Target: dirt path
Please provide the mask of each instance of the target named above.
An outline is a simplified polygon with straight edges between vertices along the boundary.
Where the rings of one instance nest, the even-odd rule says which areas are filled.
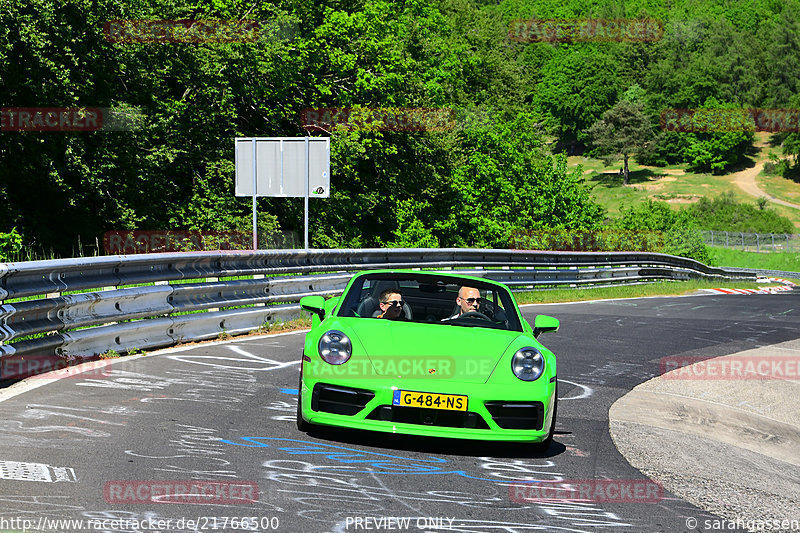
[[[762,170],[765,162],[763,155],[763,148],[766,146],[762,143],[758,143],[757,145],[761,151],[758,153],[756,164],[754,167],[731,174],[734,183],[746,193],[757,198],[764,197],[770,201],[781,205],[796,209],[800,209],[800,205],[791,203],[774,197],[763,191],[757,186],[756,177]]]

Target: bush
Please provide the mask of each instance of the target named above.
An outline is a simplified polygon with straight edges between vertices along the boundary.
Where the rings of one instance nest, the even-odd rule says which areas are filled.
[[[734,231],[750,233],[795,233],[794,224],[787,218],[780,215],[759,199],[755,204],[747,203],[742,203],[736,200],[733,193],[729,192],[711,200],[703,198],[697,203],[686,209],[697,222],[698,226],[705,230],[726,231]]]
[[[701,232],[691,214],[686,211],[673,211],[667,202],[648,201],[629,208],[622,208],[622,215],[616,224],[617,228],[635,231],[655,231],[662,232],[664,238],[663,249],[657,251],[669,254],[691,258],[706,263],[709,259],[708,249],[703,240]]]
[[[703,239],[702,233],[698,228],[694,220],[689,213],[681,210],[675,218],[675,222],[669,229],[665,231],[664,240],[664,248],[663,252],[668,254],[691,258],[706,264],[710,261],[710,255],[709,250]]]
[[[0,261],[6,262],[12,260],[12,258],[20,253],[22,249],[22,236],[17,232],[16,228],[12,228],[10,232],[6,233],[0,232]]]
[[[727,167],[741,162],[752,146],[754,138],[753,131],[744,124],[741,130],[737,131],[734,126],[729,132],[726,124],[715,123],[715,117],[736,117],[737,105],[722,103],[710,96],[702,108],[697,109],[688,123],[678,125],[686,130],[666,131],[659,135],[649,148],[637,160],[643,164],[664,165],[684,162],[689,164],[688,169],[694,172],[711,172],[717,174],[723,173]],[[728,114],[719,115],[714,112],[719,109],[731,110]]]

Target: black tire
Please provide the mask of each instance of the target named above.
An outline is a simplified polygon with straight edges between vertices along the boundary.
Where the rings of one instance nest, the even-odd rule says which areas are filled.
[[[303,387],[302,378],[302,370],[301,375],[299,380],[298,389],[297,403],[296,420],[297,429],[302,432],[308,432],[311,428],[311,424],[305,421],[302,416],[302,385]]]
[[[555,394],[555,398],[553,406],[553,412],[551,422],[547,436],[544,440],[533,445],[534,451],[539,452],[543,452],[547,451],[552,443],[556,424],[558,401],[558,386],[556,381]]]

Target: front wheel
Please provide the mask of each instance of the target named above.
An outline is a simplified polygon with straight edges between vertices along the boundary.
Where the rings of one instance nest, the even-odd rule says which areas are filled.
[[[302,390],[303,386],[302,377],[302,369],[301,373],[298,386],[297,406],[296,417],[296,421],[297,429],[302,432],[307,432],[311,429],[311,425],[303,419],[302,412]]]
[[[556,424],[558,401],[558,386],[556,381],[555,396],[551,421],[547,437],[542,441],[533,445],[534,451],[539,452],[543,452],[547,451],[552,443]]]

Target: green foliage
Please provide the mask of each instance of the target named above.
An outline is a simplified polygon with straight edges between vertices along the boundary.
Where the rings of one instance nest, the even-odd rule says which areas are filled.
[[[696,222],[688,211],[673,211],[666,202],[648,200],[648,201],[629,208],[623,208],[621,217],[616,223],[617,228],[635,231],[648,230],[662,232],[664,239],[663,252],[669,254],[691,258],[706,263],[709,257],[708,251]]]
[[[400,201],[396,208],[395,212],[397,221],[397,226],[394,231],[395,240],[388,243],[390,247],[413,248],[435,248],[439,246],[439,241],[429,228],[426,228],[420,217],[421,212],[430,208],[430,205],[426,202],[419,204],[407,199]]]
[[[589,230],[578,230],[554,229],[550,230],[515,232],[512,237],[515,249],[553,250],[564,251],[628,251],[659,252],[663,251],[664,238],[661,232],[655,231],[617,229]]]
[[[708,248],[705,244],[701,233],[695,221],[690,214],[685,211],[680,211],[673,225],[664,232],[664,253],[691,258],[704,263],[708,263],[709,259]]]
[[[111,349],[109,349],[109,350],[103,353],[99,354],[99,359],[111,359],[118,358],[120,357],[120,353],[115,350]]]
[[[713,110],[723,109],[728,110],[740,110],[740,107],[734,104],[718,102],[715,98],[709,97],[704,106],[697,109],[692,117],[693,122],[685,127],[690,131],[666,131],[657,137],[653,147],[646,152],[641,160],[646,163],[669,164],[684,162],[688,163],[688,169],[695,172],[711,172],[719,175],[731,166],[743,161],[752,150],[754,124],[745,124],[741,130],[724,131],[728,126],[716,127],[712,121],[714,116]]]
[[[616,227],[628,230],[646,230],[663,232],[664,237],[664,252],[689,257],[706,263],[709,259],[709,249],[703,242],[700,230],[735,231],[754,233],[791,233],[795,230],[792,223],[769,208],[737,201],[731,193],[709,200],[702,197],[699,202],[679,211],[672,210],[668,203],[651,200],[628,208],[623,208],[621,217],[616,221]]]
[[[726,231],[734,231],[752,233],[795,233],[795,228],[791,221],[780,215],[774,210],[759,202],[753,203],[739,203],[732,194],[726,194],[710,200],[705,197],[695,204],[687,208],[687,212],[696,220],[699,227],[705,230]]]
[[[7,233],[0,232],[0,261],[10,261],[22,251],[22,245],[23,241],[22,236],[18,233],[16,228],[13,228]]]
[[[777,252],[763,253],[743,251],[739,249],[711,246],[710,251],[711,255],[710,264],[715,266],[749,268],[759,269],[780,270],[791,272],[798,272],[798,265],[800,265],[800,253],[783,251],[779,247]],[[763,244],[762,250],[770,251],[771,247],[769,242]]]
[[[689,164],[689,169],[698,172],[709,172],[720,173],[729,166],[737,163],[744,159],[752,145],[754,139],[752,130],[743,130],[739,131],[689,133],[689,145],[684,152],[684,158]],[[722,104],[710,97],[702,109],[736,109],[735,104]]]
[[[603,210],[591,201],[579,170],[567,171],[565,156],[554,157],[543,155],[542,141],[531,127],[534,118],[526,114],[519,114],[514,121],[497,124],[488,131],[468,135],[462,149],[457,155],[459,161],[454,172],[455,197],[448,218],[438,226],[451,240],[440,239],[445,245],[508,248],[514,228],[523,228],[531,230],[549,227],[561,227],[573,229],[596,228],[602,220]]]
[[[547,114],[549,128],[558,134],[563,142],[574,140],[585,141],[584,131],[597,121],[606,110],[610,109],[616,100],[620,91],[617,75],[618,63],[607,47],[590,44],[582,44],[557,49],[554,53],[549,62],[543,66],[534,102]],[[538,44],[534,46],[548,46]]]
[[[239,0],[125,2],[121,0],[33,0],[0,3],[0,87],[4,107],[109,107],[139,114],[133,128],[120,131],[38,133],[0,131],[0,228],[16,227],[28,250],[53,250],[53,255],[71,255],[74,242],[92,243],[110,229],[250,231],[250,200],[234,197],[234,136],[303,136],[302,110],[323,107],[395,107],[452,108],[459,119],[452,130],[416,132],[336,127],[332,132],[332,197],[310,202],[311,245],[317,247],[404,246],[506,246],[513,230],[545,228],[594,229],[604,214],[590,199],[578,171],[568,173],[564,159],[551,156],[545,135],[555,134],[554,147],[581,150],[588,128],[616,105],[634,105],[655,127],[664,108],[733,107],[800,107],[800,8],[788,0],[633,3],[536,0],[408,2],[381,0],[255,3]],[[649,17],[665,22],[664,37],[654,42],[519,43],[508,37],[510,20],[530,18]],[[114,43],[103,35],[103,23],[115,19],[193,19],[243,19],[271,21],[256,42],[160,43]],[[636,154],[638,162],[688,162],[694,170],[722,172],[739,162],[753,140],[749,133],[667,133]],[[303,203],[297,198],[259,198],[259,233],[302,232]],[[776,172],[796,172],[800,155],[800,136],[792,133],[779,136],[786,162],[776,162]],[[19,251],[19,241],[0,236],[0,253]],[[462,118],[472,113],[490,118],[478,124]]]
[[[595,147],[595,153],[609,160],[616,160],[622,157],[624,161],[624,184],[628,185],[629,175],[628,162],[629,156],[636,154],[646,147],[653,135],[649,121],[644,113],[644,106],[641,100],[641,91],[637,86],[626,93],[626,97],[618,102],[610,109],[603,114],[602,118],[587,130],[587,136],[589,140]]]

